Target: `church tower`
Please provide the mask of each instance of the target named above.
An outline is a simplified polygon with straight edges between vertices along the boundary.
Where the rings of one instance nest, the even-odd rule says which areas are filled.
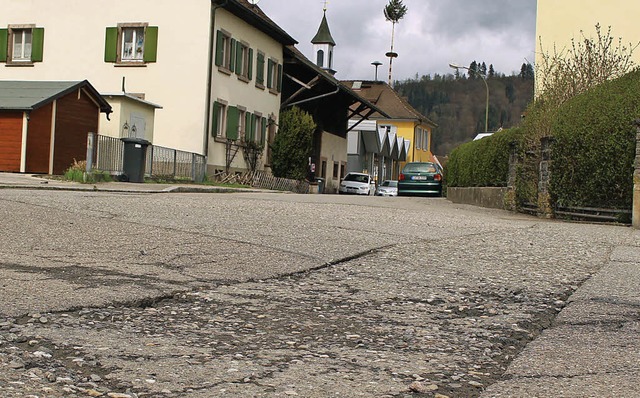
[[[334,48],[336,44],[330,32],[326,17],[326,5],[325,5],[323,18],[316,34],[312,41],[315,60],[316,65],[322,68],[333,76],[336,72],[333,68],[333,58]]]

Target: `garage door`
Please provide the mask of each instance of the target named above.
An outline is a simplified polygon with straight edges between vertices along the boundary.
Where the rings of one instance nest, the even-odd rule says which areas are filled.
[[[20,172],[22,137],[22,126],[23,120],[22,113],[0,113],[0,171],[15,172]]]

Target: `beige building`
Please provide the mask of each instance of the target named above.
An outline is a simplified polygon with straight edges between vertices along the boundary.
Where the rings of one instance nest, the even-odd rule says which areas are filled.
[[[602,31],[605,35],[610,26],[613,38],[622,38],[622,44],[627,45],[631,43],[637,44],[640,39],[640,24],[638,24],[636,16],[640,15],[640,2],[631,0],[537,0],[536,45],[536,64],[540,66],[541,62],[540,42],[545,52],[553,52],[554,45],[558,51],[569,48],[572,39],[580,40],[582,31],[586,37],[596,37],[596,24],[600,24]],[[636,64],[640,64],[640,48],[635,51],[634,60]]]
[[[297,42],[247,0],[209,0],[177,2],[173,0],[113,0],[105,7],[88,0],[4,0],[0,17],[0,80],[62,81],[90,80],[97,90],[118,101],[116,108],[133,101],[133,106],[143,106],[132,112],[120,113],[110,121],[102,120],[99,133],[115,135],[133,125],[145,127],[145,132],[136,132],[142,137],[152,137],[155,144],[208,156],[209,172],[226,168],[246,170],[247,166],[241,154],[247,140],[264,144],[266,139],[274,137],[280,106],[284,47]],[[265,168],[264,155],[258,169]],[[145,102],[135,103],[134,97]]]

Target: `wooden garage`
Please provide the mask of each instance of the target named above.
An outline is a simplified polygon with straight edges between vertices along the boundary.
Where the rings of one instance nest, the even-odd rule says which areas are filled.
[[[98,132],[99,118],[101,112],[109,114],[112,108],[87,80],[78,82],[0,81],[0,171],[52,174],[62,174],[75,161],[86,160],[87,136],[89,132]]]

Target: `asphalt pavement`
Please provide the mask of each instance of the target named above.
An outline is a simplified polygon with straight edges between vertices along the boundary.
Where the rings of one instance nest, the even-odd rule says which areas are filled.
[[[185,358],[187,354],[173,358],[163,366],[180,367],[180,360],[202,362],[202,369],[172,382],[159,361],[145,368],[145,360],[131,354],[133,346],[114,358],[100,357],[100,361],[122,370],[109,376],[121,380],[143,368],[147,378],[140,376],[110,397],[175,396],[196,397],[219,396],[346,396],[513,397],[640,397],[640,232],[627,226],[567,223],[539,219],[501,211],[452,204],[444,199],[362,198],[278,194],[261,191],[184,185],[119,183],[79,184],[20,174],[0,173],[1,249],[0,347],[6,347],[23,331],[36,340],[60,341],[75,335],[79,346],[89,347],[92,336],[117,348],[118,339],[93,327],[105,318],[140,319],[140,326],[156,318],[148,306],[160,300],[187,300],[188,308],[167,308],[169,318],[196,313],[213,302],[221,306],[220,330],[250,347],[273,343],[288,362],[287,369],[273,366],[275,354],[261,362],[253,358],[252,369],[235,382],[228,377],[245,372],[247,351],[228,351],[232,365]],[[80,385],[59,393],[21,389],[28,379],[47,378],[46,372],[29,376],[27,364],[0,358],[0,396],[107,396],[107,391]],[[331,297],[343,298],[326,314],[332,334],[316,336],[316,344],[352,327],[344,339],[356,343],[333,342],[324,354],[309,355],[311,341],[298,342],[290,330],[310,321],[309,313],[322,310]],[[359,335],[363,329],[372,328],[365,320],[378,317],[398,327],[426,307],[435,310],[404,331],[425,341],[415,351],[385,340],[394,328],[379,330],[378,344]],[[388,379],[369,368],[359,373],[338,362],[320,367],[320,362],[349,357],[349,361],[385,362],[384,351],[393,365]],[[283,297],[290,303],[309,304],[309,312],[299,313],[285,304],[260,333],[261,318]],[[488,347],[480,344],[481,330],[497,331],[491,339],[510,341]],[[261,332],[269,336],[288,335],[277,342],[254,340]],[[294,318],[275,332],[269,329],[286,316]],[[427,352],[440,337],[443,345],[431,357]],[[120,306],[143,308],[139,314],[121,312]],[[401,286],[415,286],[415,296],[408,298]],[[49,195],[45,190],[70,191],[68,195]],[[248,305],[249,321],[236,309]],[[108,376],[92,373],[96,386]],[[307,354],[292,360],[293,347]],[[419,366],[403,377],[398,369]],[[67,320],[90,317],[79,326]],[[205,382],[213,373],[219,385]],[[108,312],[89,316],[92,308]],[[418,215],[415,222],[402,221],[411,215]],[[513,335],[522,332],[522,347]],[[443,321],[435,329],[427,322]],[[490,300],[500,294],[499,305]],[[140,344],[165,344],[143,340]],[[457,353],[443,359],[450,349]],[[102,349],[96,342],[94,355]],[[503,337],[497,330],[510,330]],[[456,362],[454,371],[446,365]],[[65,383],[53,377],[53,384]]]

